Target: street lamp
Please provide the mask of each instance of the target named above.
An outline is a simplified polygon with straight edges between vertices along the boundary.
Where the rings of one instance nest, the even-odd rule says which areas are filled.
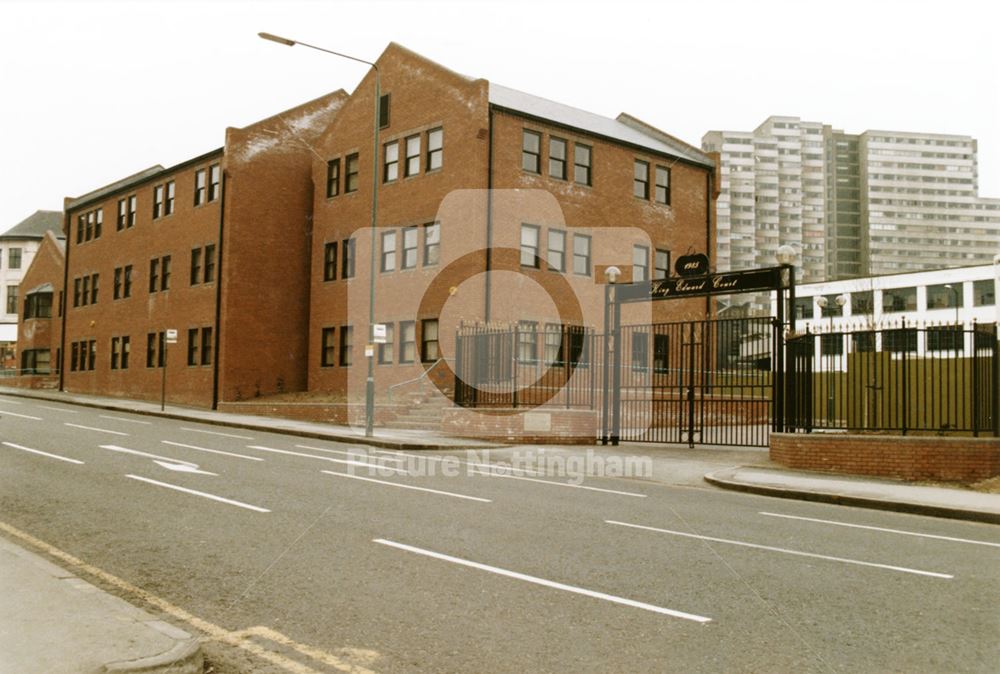
[[[955,320],[956,327],[960,325],[959,310],[959,290],[951,284],[945,284],[944,288],[951,290],[954,296]]]
[[[380,72],[377,64],[353,56],[264,32],[257,34],[263,39],[287,46],[299,45],[340,57],[369,65],[375,71],[375,82],[372,167],[373,185],[370,228],[371,232],[370,239],[369,327],[366,353],[368,364],[366,387],[366,410],[365,435],[370,438],[373,434],[374,400],[374,357],[375,295],[375,252],[379,174],[379,137],[380,121],[379,117],[381,93],[380,86]]]
[[[618,398],[614,396],[614,401],[609,401],[609,395],[612,385],[612,377],[617,381],[618,376],[611,373],[611,369],[617,345],[615,341],[618,336],[611,331],[612,322],[616,317],[611,316],[617,305],[614,285],[621,275],[621,270],[616,266],[610,266],[605,269],[604,273],[608,281],[605,287],[605,301],[604,324],[605,342],[606,348],[604,357],[602,405],[602,444],[606,445],[610,442],[615,445],[619,444],[616,430]],[[615,405],[615,418],[612,422],[609,435],[609,403]]]

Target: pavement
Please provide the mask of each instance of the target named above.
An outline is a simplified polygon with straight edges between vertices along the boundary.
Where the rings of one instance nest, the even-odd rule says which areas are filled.
[[[202,655],[197,638],[111,595],[36,554],[0,536],[0,596],[5,597],[0,608],[0,672],[41,673],[137,672],[183,674],[202,671]],[[651,457],[653,481],[693,486],[707,483],[722,488],[774,496],[1000,524],[1000,496],[963,489],[916,485],[902,482],[789,470],[768,462],[766,451],[716,447],[695,449],[649,445],[624,445],[617,447],[546,447],[545,452],[569,454],[586,452]],[[266,417],[233,414],[169,405],[162,412],[156,403],[50,391],[27,390],[0,386],[0,394],[220,425],[403,450],[487,450],[502,460],[518,449],[506,445],[442,436],[433,432],[376,428],[375,438],[365,438],[363,429]],[[4,531],[27,545],[45,550],[45,545],[19,532]],[[86,567],[78,560],[60,560],[72,568]]]

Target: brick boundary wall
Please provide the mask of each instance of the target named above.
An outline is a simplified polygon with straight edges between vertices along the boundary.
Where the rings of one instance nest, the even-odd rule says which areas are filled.
[[[866,435],[818,433],[803,434],[771,433],[769,459],[786,467],[799,469],[896,478],[907,480],[935,480],[965,482],[974,482],[1000,475],[1000,438],[986,438],[930,436]]]
[[[445,435],[518,444],[561,444],[590,445],[595,444],[598,424],[598,412],[594,410],[581,410],[553,408],[535,408],[516,413],[496,414],[487,409],[479,410],[455,407],[443,410],[442,431]]]
[[[0,379],[0,384],[29,389],[39,389],[54,390],[58,388],[58,375],[20,375],[13,377]]]
[[[253,402],[219,402],[218,411],[227,413],[277,417],[296,420],[343,425],[348,424],[361,427],[365,426],[365,405],[361,403],[275,403]],[[387,422],[396,419],[397,415],[405,411],[408,406],[377,404],[374,411],[374,421],[376,425],[383,425]]]

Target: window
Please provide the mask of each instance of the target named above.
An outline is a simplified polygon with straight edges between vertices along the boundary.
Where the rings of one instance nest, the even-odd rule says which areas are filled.
[[[80,306],[81,301],[82,297],[81,288],[81,278],[74,278],[74,287],[73,306],[75,307]]]
[[[381,256],[380,271],[385,272],[394,271],[396,267],[396,231],[389,231],[381,234]]]
[[[116,300],[121,299],[122,295],[121,293],[123,285],[123,275],[124,271],[123,268],[115,268],[113,276],[113,299]]]
[[[399,176],[399,144],[397,140],[384,145],[384,159],[383,182],[394,182]]]
[[[392,322],[385,324],[386,333],[385,342],[377,345],[378,349],[378,364],[392,364],[394,359],[394,325]]]
[[[670,205],[670,169],[666,167],[656,166],[655,171],[655,184],[654,197],[656,202],[667,205]]]
[[[95,218],[94,229],[94,238],[100,238],[102,230],[103,218],[103,208],[98,208],[94,213]]]
[[[569,342],[569,361],[571,365],[586,367],[588,366],[588,336],[585,327],[572,325],[568,326]]]
[[[520,238],[520,264],[525,267],[540,268],[539,249],[539,242],[540,228],[536,226],[526,224],[522,224]]]
[[[18,247],[13,247],[8,249],[8,268],[12,270],[20,269],[22,262],[22,249]]]
[[[136,221],[137,203],[137,195],[132,195],[128,197],[128,216],[126,224],[127,229],[134,226]]]
[[[438,264],[440,253],[440,223],[429,223],[424,226],[424,266],[430,266]]]
[[[865,314],[872,314],[874,311],[873,291],[852,292],[850,296],[851,312],[854,316]]]
[[[653,369],[655,374],[663,374],[668,372],[669,366],[669,335],[665,334],[653,334]]]
[[[128,215],[128,204],[127,199],[122,199],[118,200],[116,227],[116,231],[122,231],[126,226]]]
[[[555,324],[547,323],[545,327],[543,347],[543,357],[545,365],[562,364],[563,336],[563,328],[561,324]]]
[[[202,248],[196,248],[191,250],[190,279],[190,285],[197,285],[201,279],[201,270]]]
[[[402,250],[401,269],[412,269],[417,266],[418,256],[418,227],[406,227],[402,229]]]
[[[902,329],[883,330],[882,335],[883,351],[894,352],[916,352],[917,348],[917,330],[912,328],[900,328]]]
[[[85,241],[90,241],[93,237],[95,215],[93,211],[86,214],[86,218]]]
[[[211,365],[213,353],[213,327],[203,327],[201,330],[201,365]]]
[[[404,176],[409,177],[418,174],[420,169],[421,139],[419,135],[414,135],[405,139],[405,155]]]
[[[129,365],[130,349],[130,336],[122,336],[120,339],[120,369],[128,369]]]
[[[85,306],[90,303],[90,277],[85,275],[82,279],[82,284],[81,305]]]
[[[210,283],[215,281],[215,244],[207,244],[204,249],[204,274],[203,279],[204,283]]]
[[[77,222],[76,243],[79,244],[83,242],[84,238],[84,232],[85,228],[86,216],[84,215],[80,215]]]
[[[391,94],[382,94],[379,101],[379,124],[380,128],[385,128],[389,126],[390,122],[390,106]]]
[[[843,354],[843,339],[844,335],[839,333],[820,334],[820,351],[822,355],[839,355]]]
[[[200,341],[199,336],[200,332],[198,328],[189,328],[188,332],[187,365],[194,366],[198,364],[198,349]]]
[[[540,173],[541,139],[541,134],[531,131],[523,130],[522,145],[522,169],[529,172],[536,173]]]
[[[49,374],[51,371],[51,351],[47,349],[42,350],[28,350],[22,351],[21,358],[21,368],[25,374]]]
[[[339,362],[340,366],[351,366],[353,355],[353,326],[347,325],[340,328],[340,345]]]
[[[331,367],[336,364],[335,357],[336,353],[335,338],[335,328],[331,327],[323,327],[321,333],[321,348],[320,361],[321,367]]]
[[[875,333],[871,331],[852,333],[853,352],[864,353],[862,352],[871,353],[875,352]]]
[[[154,188],[153,211],[152,219],[156,219],[163,215],[164,199],[164,185],[159,185]]]
[[[633,249],[632,282],[639,282],[648,280],[649,248],[645,246],[635,245]]]
[[[812,319],[814,316],[814,297],[801,297],[795,299],[795,319]]]
[[[354,192],[358,190],[359,182],[359,155],[355,153],[346,157],[346,166],[345,187],[344,192],[349,193]]]
[[[649,198],[649,166],[648,162],[637,160],[634,163],[634,196],[645,200]]]
[[[927,346],[927,351],[943,351],[947,350],[956,351],[962,351],[964,348],[964,330],[962,326],[954,325],[947,326],[938,326],[928,327],[926,332]]]
[[[995,283],[993,279],[973,281],[973,302],[974,306],[991,306],[995,305]]]
[[[843,306],[836,299],[841,296],[835,294],[825,295],[826,303],[826,307],[821,307],[820,316],[824,318],[833,317],[839,317],[844,315]]]
[[[590,186],[592,184],[591,169],[591,159],[592,151],[591,147],[577,142],[574,146],[574,181],[578,184]]]
[[[670,252],[662,249],[656,249],[655,251],[654,274],[653,279],[665,279],[669,277],[670,263]]]
[[[631,345],[631,363],[633,370],[645,370],[648,366],[648,355],[649,343],[648,334],[644,331],[637,330],[632,332]]]
[[[329,281],[336,280],[337,276],[337,262],[338,242],[327,242],[324,246],[324,250],[323,281]]]
[[[547,257],[548,267],[550,271],[565,272],[566,234],[564,231],[556,229],[548,229],[548,250]]]
[[[53,297],[51,292],[38,292],[27,296],[25,302],[24,319],[41,318],[51,318],[52,314],[52,301]]]
[[[154,333],[147,333],[146,368],[162,367],[164,358],[163,349],[165,342],[165,332]]]
[[[91,303],[96,304],[98,300],[98,296],[99,274],[95,273],[91,275]]]
[[[209,168],[209,176],[208,199],[209,202],[214,201],[218,198],[221,192],[221,168],[219,164],[212,164]]]
[[[158,291],[165,291],[169,289],[170,266],[171,259],[168,255],[161,258],[155,258],[150,261],[149,286],[149,292],[154,293]]]
[[[573,241],[573,270],[575,274],[589,276],[591,273],[591,237],[587,235],[574,234]]]
[[[438,319],[426,319],[421,321],[421,362],[433,362],[438,360],[440,356],[438,336]]]
[[[166,183],[166,196],[164,204],[164,215],[169,215],[174,212],[175,190],[175,184],[173,180]]]
[[[355,274],[355,261],[356,257],[355,240],[352,238],[343,241],[342,246],[341,275],[341,279],[346,279],[353,278]]]
[[[443,166],[443,129],[439,128],[428,131],[427,136],[427,171],[439,169]]]
[[[206,202],[207,192],[207,173],[206,169],[200,169],[195,171],[194,201],[194,205],[198,206]]]
[[[327,162],[327,181],[326,196],[329,198],[339,195],[340,191],[340,158],[331,160]]]
[[[7,285],[6,304],[6,314],[16,314],[18,311],[19,300],[18,299],[18,285]]]
[[[905,288],[886,290],[883,291],[883,312],[887,313],[908,311],[912,311],[916,310],[916,287]]]
[[[416,351],[415,332],[415,321],[401,321],[399,324],[399,340],[400,344],[399,363],[414,363]]]
[[[549,151],[548,172],[550,177],[565,180],[567,176],[566,172],[567,142],[560,138],[550,137],[549,144]]]
[[[927,309],[955,308],[959,308],[963,306],[963,284],[959,282],[954,284],[949,284],[931,285],[927,287]]]
[[[518,360],[522,362],[529,362],[534,361],[537,357],[537,322],[531,321],[520,321],[518,327],[517,338],[518,350]]]

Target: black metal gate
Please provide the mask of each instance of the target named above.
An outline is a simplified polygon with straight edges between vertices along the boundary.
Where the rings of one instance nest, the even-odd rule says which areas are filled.
[[[613,385],[619,396],[618,419],[606,419],[606,423],[618,428],[618,438],[623,441],[750,446],[767,446],[774,415],[775,376],[772,356],[780,346],[778,321],[767,317],[620,326],[618,368]],[[614,409],[605,408],[606,414],[614,416]]]

